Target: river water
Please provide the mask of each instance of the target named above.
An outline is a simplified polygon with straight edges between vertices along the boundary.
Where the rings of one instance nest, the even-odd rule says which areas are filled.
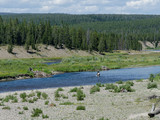
[[[89,85],[93,85],[99,82],[104,83],[113,83],[120,80],[124,81],[131,80],[144,79],[149,78],[150,74],[155,74],[160,73],[160,66],[152,66],[150,67],[131,68],[118,69],[106,71],[100,71],[101,76],[99,77],[100,78],[96,77],[96,72],[80,72],[66,73],[53,76],[49,78],[37,78],[29,79],[19,80],[4,82],[0,82],[0,92],[17,91],[23,90],[27,90],[49,88],[61,87],[70,86],[76,86]]]

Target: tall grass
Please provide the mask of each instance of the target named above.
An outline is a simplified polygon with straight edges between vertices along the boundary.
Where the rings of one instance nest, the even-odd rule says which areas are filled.
[[[160,53],[154,53],[141,55],[141,54],[130,55],[126,54],[118,53],[107,53],[106,55],[102,56],[90,56],[82,57],[78,56],[63,58],[61,63],[57,64],[49,65],[43,64],[44,62],[52,60],[57,58],[41,58],[21,59],[8,59],[0,60],[0,79],[2,79],[9,76],[11,77],[15,77],[21,74],[27,74],[33,76],[33,73],[29,71],[30,66],[34,70],[36,70],[45,72],[49,74],[53,71],[69,72],[84,71],[92,71],[101,70],[102,65],[103,66],[106,66],[111,69],[115,69],[129,67],[147,66],[152,65],[159,65],[160,63]]]

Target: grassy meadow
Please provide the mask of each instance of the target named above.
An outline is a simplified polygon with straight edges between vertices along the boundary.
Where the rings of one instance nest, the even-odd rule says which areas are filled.
[[[27,74],[31,75],[34,73],[29,72],[29,71],[30,66],[34,70],[42,71],[49,74],[53,71],[68,72],[87,71],[90,71],[101,70],[102,65],[103,66],[105,66],[110,69],[115,69],[131,67],[149,66],[154,65],[160,65],[160,53],[140,54],[136,54],[118,53],[106,53],[105,55],[87,56],[88,57],[77,56],[61,58],[41,58],[21,59],[1,59],[0,62],[0,77],[1,79],[6,77],[9,76],[16,76],[22,74]],[[48,65],[44,64],[44,62],[47,62],[52,61],[57,59],[62,59],[62,62],[58,64]]]

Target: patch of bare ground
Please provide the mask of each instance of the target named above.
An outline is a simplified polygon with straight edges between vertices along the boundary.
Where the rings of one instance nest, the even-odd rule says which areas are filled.
[[[31,49],[27,51],[25,50],[24,46],[14,46],[13,50],[13,54],[8,53],[7,50],[7,46],[0,46],[0,59],[4,59],[19,58],[34,58],[51,57],[67,57],[75,55],[82,56],[87,56],[94,54],[92,55],[97,54],[99,53],[94,52],[91,54],[89,52],[80,50],[70,50],[65,48],[63,49],[57,49],[54,47],[53,46],[39,45],[38,48],[38,50],[35,50]]]

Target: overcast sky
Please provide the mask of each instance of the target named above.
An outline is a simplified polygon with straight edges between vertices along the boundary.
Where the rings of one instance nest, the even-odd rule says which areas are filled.
[[[160,14],[160,0],[0,0],[0,12],[4,12],[23,13],[60,13],[79,14]]]

